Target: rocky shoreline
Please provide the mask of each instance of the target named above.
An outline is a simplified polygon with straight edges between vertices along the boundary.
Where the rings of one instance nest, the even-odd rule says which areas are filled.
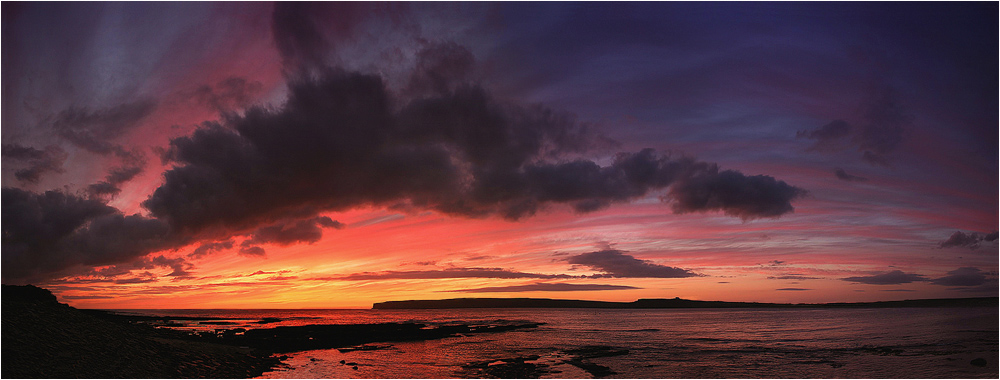
[[[249,348],[184,340],[159,334],[152,328],[121,323],[97,317],[60,303],[49,291],[32,286],[17,286],[3,285],[2,302],[2,354],[4,359],[0,375],[5,378],[247,378],[257,376],[279,364],[281,358],[274,357],[270,352]]]
[[[432,326],[416,323],[392,323],[341,325],[282,326],[270,328],[251,328],[219,329],[209,333],[194,334],[137,323],[151,318],[161,320],[170,318],[158,317],[128,316],[89,310],[79,310],[58,302],[50,291],[36,287],[3,285],[2,302],[2,353],[4,361],[0,375],[4,378],[253,378],[280,365],[285,357],[278,354],[315,349],[368,349],[367,343],[441,339],[449,336],[499,332],[538,327],[536,323],[515,323],[492,325],[451,324]]]

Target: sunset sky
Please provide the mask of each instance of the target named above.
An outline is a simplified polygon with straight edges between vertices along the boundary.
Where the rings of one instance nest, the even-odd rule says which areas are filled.
[[[529,297],[623,301],[651,298],[776,302],[827,302],[996,296],[998,292],[998,3],[976,3],[41,3],[2,3],[2,282],[43,286],[74,307],[91,308],[366,308],[379,301],[471,297]]]

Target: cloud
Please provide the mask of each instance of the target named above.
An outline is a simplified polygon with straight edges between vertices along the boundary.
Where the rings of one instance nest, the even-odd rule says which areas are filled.
[[[895,95],[890,88],[871,94],[871,99],[862,104],[862,111],[853,124],[843,120],[835,120],[814,130],[802,130],[797,132],[796,136],[817,141],[807,150],[829,152],[842,151],[852,147],[861,153],[861,160],[871,165],[887,166],[890,164],[889,155],[894,152],[903,141],[906,133],[911,129],[912,119],[896,99]]]
[[[545,291],[598,291],[611,290],[642,289],[636,287],[620,285],[590,284],[549,283],[536,283],[535,284],[508,286],[488,287],[454,290],[449,290],[448,292],[483,293],[488,292],[522,292]]]
[[[834,172],[835,176],[839,179],[850,182],[864,182],[868,180],[867,178],[849,174],[844,170],[840,168],[836,168]]]
[[[121,190],[118,186],[134,178],[138,175],[143,172],[146,164],[146,158],[144,153],[138,149],[126,150],[121,147],[115,147],[113,150],[115,154],[120,160],[120,165],[112,168],[109,172],[104,181],[89,185],[85,190],[90,196],[99,198],[108,199],[115,197]]]
[[[853,129],[851,125],[845,121],[841,120],[835,120],[812,131],[801,130],[796,133],[796,137],[817,140],[808,150],[813,151],[838,151],[843,149],[847,146],[846,142]]]
[[[980,247],[981,243],[985,241],[996,241],[998,237],[998,232],[987,234],[979,232],[971,232],[967,233],[960,231],[956,231],[946,240],[939,242],[938,248],[965,247],[974,250]]]
[[[60,272],[79,266],[103,266],[131,261],[154,251],[176,246],[184,241],[172,240],[169,227],[160,220],[150,219],[137,214],[126,215],[98,200],[82,198],[57,191],[49,191],[39,194],[13,188],[3,188],[2,228],[3,232],[3,279],[5,283],[17,283],[48,278]]]
[[[899,270],[895,270],[888,272],[870,276],[860,276],[844,278],[841,280],[852,282],[875,285],[894,285],[922,281],[930,281],[924,275],[905,273]]]
[[[530,278],[546,279],[563,278],[573,278],[579,276],[572,276],[561,274],[542,274],[521,272],[498,268],[453,268],[438,270],[400,271],[369,272],[357,273],[342,277],[328,278],[331,280],[371,280],[394,279],[438,279],[461,278],[486,278],[507,279]]]
[[[114,284],[132,284],[147,283],[156,282],[158,278],[152,277],[136,277],[134,278],[118,279],[114,280]]]
[[[971,287],[983,285],[987,280],[984,272],[977,268],[971,267],[963,267],[946,273],[949,275],[943,277],[931,280],[933,284],[937,285],[959,287]]]
[[[168,268],[172,271],[165,276],[172,277],[188,277],[192,274],[188,271],[193,269],[194,265],[188,262],[183,257],[173,258],[168,258],[162,255],[154,257],[140,257],[126,263],[118,264],[109,266],[99,269],[92,269],[81,274],[82,276],[118,282],[117,277],[130,274],[136,270],[147,270],[157,268]],[[143,278],[152,278],[148,282],[156,280],[156,276],[152,273],[147,271],[141,274]]]
[[[513,221],[529,216],[549,204],[567,204],[580,212],[592,211],[616,202],[627,202],[671,185],[670,197],[677,212],[719,211],[745,219],[776,217],[793,210],[790,201],[805,194],[803,190],[766,176],[747,176],[686,157],[659,156],[652,149],[617,155],[612,165],[603,167],[589,160],[549,163],[543,159],[586,150],[600,141],[569,116],[540,106],[523,106],[498,102],[480,87],[463,87],[447,94],[413,100],[396,112],[380,77],[330,69],[317,78],[291,82],[287,104],[280,108],[251,107],[243,116],[231,115],[221,123],[206,123],[189,136],[173,139],[163,157],[176,165],[164,174],[165,181],[142,205],[180,231],[220,230],[230,234],[245,231],[264,223],[312,212],[337,211],[362,206],[399,206],[434,210],[452,215],[470,217],[497,215]]]
[[[244,246],[239,250],[238,254],[245,256],[251,256],[264,257],[266,256],[266,252],[264,248],[257,246]]]
[[[40,179],[42,175],[50,172],[55,173],[60,173],[64,172],[62,165],[69,156],[61,147],[54,145],[47,146],[44,150],[28,147],[15,143],[13,144],[4,144],[0,149],[0,153],[7,163],[12,160],[24,163],[26,167],[17,170],[13,173],[17,180],[28,183],[37,183]]]
[[[226,241],[218,242],[204,243],[200,245],[195,250],[188,254],[188,257],[193,258],[199,258],[207,255],[211,253],[219,251],[233,248],[234,244],[234,240],[228,240]]]
[[[112,296],[96,295],[84,295],[78,296],[68,295],[64,295],[59,297],[66,300],[77,300],[100,299],[112,299],[117,297]]]
[[[784,275],[780,276],[771,276],[767,277],[767,279],[778,280],[805,280],[820,279],[817,277],[811,277],[799,275]]]
[[[681,213],[721,211],[725,214],[747,220],[769,217],[775,218],[793,211],[792,200],[803,197],[808,193],[804,190],[769,176],[761,175],[748,176],[736,171],[728,170],[720,172],[714,168],[702,174],[682,179],[669,190],[674,212]]]
[[[813,289],[799,288],[779,288],[774,290],[781,291],[808,291]]]
[[[416,66],[411,76],[405,92],[412,94],[442,94],[450,91],[469,80],[475,68],[475,58],[469,50],[454,42],[448,42],[430,44],[418,52]]]
[[[569,257],[567,261],[571,264],[583,265],[606,274],[593,276],[596,277],[641,278],[677,278],[697,276],[696,274],[684,269],[655,264],[649,261],[637,259],[618,250],[604,250],[602,251],[591,252]]]
[[[272,15],[272,35],[282,59],[283,65],[288,71],[299,71],[324,67],[325,53],[329,51],[329,44],[317,27],[311,5],[307,3],[280,2],[274,4],[274,9]]]
[[[251,104],[262,91],[263,85],[258,81],[250,81],[245,78],[239,77],[229,77],[219,82],[212,86],[206,85],[199,87],[191,93],[187,95],[193,98],[200,104],[221,112],[228,112],[245,107]]]
[[[322,228],[333,228],[340,229],[345,228],[343,224],[328,217],[324,216],[314,218],[282,223],[273,224],[268,226],[259,228],[250,234],[250,239],[243,241],[240,245],[245,246],[264,244],[275,244],[281,246],[286,246],[298,243],[314,243],[320,240],[323,235]]]
[[[859,151],[863,152],[863,160],[870,164],[886,166],[888,161],[886,156],[894,151],[903,140],[905,131],[909,129],[912,117],[906,115],[891,91],[887,90],[877,95],[875,99],[865,106],[863,122],[857,132],[853,137],[853,141],[857,144]]]
[[[768,176],[748,176],[691,158],[659,154],[652,149],[619,153],[608,166],[580,158],[582,154],[615,146],[612,141],[595,133],[571,115],[539,105],[494,98],[489,91],[473,82],[475,59],[465,47],[449,42],[424,44],[402,93],[390,92],[382,77],[326,67],[325,57],[334,42],[351,34],[352,23],[335,26],[333,31],[318,33],[310,4],[276,4],[271,27],[288,74],[286,103],[275,106],[252,106],[239,113],[226,111],[218,121],[205,121],[191,134],[172,139],[160,157],[169,165],[161,184],[142,204],[150,216],[125,214],[105,204],[122,190],[120,185],[139,176],[146,164],[139,150],[127,150],[113,141],[139,125],[157,109],[157,102],[142,99],[106,108],[71,107],[48,119],[56,134],[80,148],[103,155],[115,155],[120,161],[103,180],[85,188],[91,199],[69,202],[92,205],[101,213],[75,218],[71,232],[27,231],[33,227],[12,227],[20,236],[3,242],[17,253],[5,259],[4,277],[53,275],[78,265],[109,265],[125,263],[159,249],[174,248],[196,241],[224,241],[236,236],[248,236],[238,253],[263,257],[262,244],[283,245],[314,242],[322,237],[322,228],[337,228],[336,222],[320,219],[320,213],[366,207],[436,211],[450,216],[520,220],[552,206],[566,206],[583,213],[642,198],[658,191],[669,191],[663,199],[678,213],[718,211],[747,220],[792,213],[791,201],[804,195],[805,191]],[[202,92],[200,101],[222,107],[241,106],[257,85],[239,78],[229,78]],[[352,7],[338,7],[336,13],[349,20]],[[83,244],[76,252],[61,252],[72,243]],[[5,220],[16,218],[5,212]]]
[[[137,126],[144,119],[156,109],[156,102],[146,99],[92,111],[84,107],[71,107],[57,114],[52,122],[52,127],[58,135],[76,146],[94,153],[105,155],[114,152],[116,147],[111,141]]]

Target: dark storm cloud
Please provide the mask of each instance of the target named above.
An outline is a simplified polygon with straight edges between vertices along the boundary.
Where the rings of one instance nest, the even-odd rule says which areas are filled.
[[[188,257],[193,258],[199,258],[209,254],[215,252],[228,249],[232,249],[234,245],[234,241],[230,240],[225,241],[208,243],[204,243],[200,245],[195,250],[188,254]]]
[[[488,287],[474,288],[470,289],[450,290],[448,292],[482,293],[489,292],[522,292],[545,291],[596,291],[613,290],[642,289],[636,287],[620,285],[592,284],[547,283],[537,283],[533,284],[508,286]]]
[[[474,69],[475,59],[471,52],[464,47],[453,42],[431,44],[418,52],[416,67],[410,78],[406,91],[412,94],[442,94],[452,90],[458,85],[470,80]]]
[[[313,10],[316,6],[310,3],[292,2],[276,2],[272,15],[272,35],[281,57],[285,69],[293,72],[320,68],[324,66],[325,55],[329,50],[329,44],[317,27]]]
[[[835,175],[838,179],[850,182],[864,182],[868,180],[867,178],[849,174],[841,168],[836,168],[834,172]]]
[[[793,211],[792,200],[806,196],[806,191],[769,176],[761,175],[748,176],[733,170],[720,171],[713,165],[711,169],[703,173],[682,179],[672,186],[668,194],[673,201],[673,211],[679,213],[721,211],[725,214],[747,220],[769,217],[775,218]]]
[[[947,272],[948,275],[940,278],[934,279],[930,282],[937,285],[959,287],[971,287],[983,285],[986,281],[986,277],[984,272],[977,268],[971,267],[963,267],[952,271]]]
[[[207,123],[189,136],[173,139],[163,158],[178,164],[164,174],[165,182],[142,205],[179,230],[197,232],[209,229],[247,230],[269,220],[278,220],[307,211],[343,210],[364,205],[399,206],[436,210],[451,215],[478,217],[498,215],[510,220],[528,217],[550,204],[566,204],[581,212],[592,211],[616,202],[626,202],[672,185],[670,196],[676,212],[719,211],[745,219],[780,216],[793,210],[790,201],[803,195],[805,191],[767,176],[747,176],[686,157],[659,156],[652,150],[619,154],[607,168],[586,160],[552,163],[541,160],[587,149],[602,142],[569,116],[540,106],[523,106],[498,102],[480,87],[463,86],[446,94],[413,100],[397,113],[380,77],[330,70],[314,80],[292,81],[287,103],[281,109],[249,108],[243,116],[232,115],[222,123]]]
[[[852,282],[874,285],[894,285],[922,281],[930,281],[925,276],[917,274],[905,273],[899,270],[890,271],[890,272],[869,276],[860,276],[844,278],[841,280]]]
[[[817,151],[840,151],[853,147],[860,153],[862,161],[872,165],[889,166],[890,162],[889,155],[894,152],[903,141],[907,132],[911,129],[912,117],[906,113],[891,89],[886,89],[872,94],[870,100],[863,104],[861,113],[854,124],[843,120],[835,120],[814,130],[797,131],[796,137],[817,140],[808,150]]]
[[[979,248],[983,241],[996,241],[998,237],[998,232],[987,234],[979,232],[971,232],[967,233],[960,231],[956,231],[946,240],[939,242],[938,248],[965,247],[973,250]]]
[[[20,282],[43,278],[78,265],[93,266],[108,265],[131,261],[153,251],[169,247],[178,242],[170,240],[169,227],[161,221],[144,217],[140,215],[126,215],[98,200],[81,198],[56,191],[49,191],[39,194],[12,188],[3,188],[2,224],[3,228],[3,277],[5,282]]]
[[[275,224],[259,228],[250,234],[250,239],[244,241],[241,245],[246,246],[264,244],[274,244],[282,246],[286,246],[298,243],[313,243],[320,240],[323,235],[322,228],[334,228],[339,229],[344,228],[343,224],[328,217],[322,216],[309,219],[300,220],[292,222]]]
[[[486,278],[507,279],[530,278],[546,279],[579,277],[560,274],[556,275],[532,273],[520,272],[497,268],[477,268],[452,268],[439,270],[405,271],[367,272],[352,274],[344,277],[328,278],[331,280],[373,280],[396,279],[438,279],[461,278]]]
[[[15,178],[22,182],[33,183],[37,183],[43,174],[51,172],[56,173],[64,173],[63,164],[69,155],[60,147],[55,145],[48,146],[43,150],[16,144],[4,144],[0,150],[0,155],[7,160],[13,160],[24,164],[24,168],[18,169],[14,172]]]
[[[571,264],[588,266],[594,270],[606,272],[602,275],[596,275],[593,277],[639,278],[677,278],[697,276],[696,274],[684,269],[655,264],[649,261],[637,259],[618,250],[603,250],[572,256],[566,260]]]
[[[82,107],[71,107],[57,114],[52,122],[52,127],[57,134],[78,147],[94,153],[105,155],[115,152],[116,145],[110,142],[136,126],[156,109],[156,103],[150,100],[140,100],[122,105],[94,110]]]

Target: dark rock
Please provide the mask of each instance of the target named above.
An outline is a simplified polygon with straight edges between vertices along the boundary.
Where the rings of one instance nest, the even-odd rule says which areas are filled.
[[[545,374],[557,373],[548,369],[548,365],[537,363],[529,363],[526,361],[533,361],[541,358],[535,354],[530,356],[500,359],[472,362],[462,366],[463,369],[459,372],[459,377],[466,378],[501,378],[505,379],[514,378],[518,379],[531,378],[538,378]]]
[[[976,358],[971,361],[970,364],[975,366],[984,367],[988,364],[987,363],[986,359],[982,358]]]
[[[592,363],[579,359],[573,359],[566,362],[567,363],[575,366],[582,369],[590,374],[596,378],[604,377],[610,375],[617,374],[608,367]]]
[[[278,322],[282,321],[282,319],[278,318],[270,317],[266,317],[254,322],[251,323],[258,324],[264,324]]]
[[[48,290],[31,285],[3,285],[2,296],[5,301],[12,301],[20,303],[43,303],[58,304],[57,298]]]
[[[567,353],[581,359],[585,359],[616,356],[627,355],[630,351],[626,349],[619,349],[608,346],[584,346],[579,348],[564,350]]]
[[[243,378],[255,377],[281,363],[268,353],[256,352],[250,349],[210,343],[176,339],[177,332],[162,331],[149,326],[135,325],[116,318],[105,319],[101,313],[86,313],[58,302],[48,291],[34,287],[14,287],[3,285],[2,312],[2,355],[4,363],[0,377],[9,378]]]

